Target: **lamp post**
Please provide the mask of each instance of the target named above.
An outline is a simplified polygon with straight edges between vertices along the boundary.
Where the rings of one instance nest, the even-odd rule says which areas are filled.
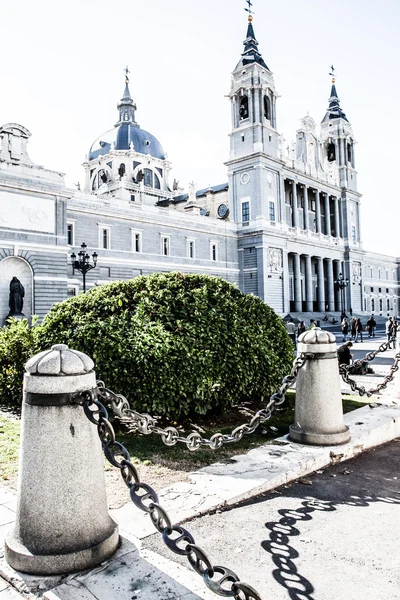
[[[81,272],[83,277],[83,292],[87,291],[86,290],[86,273],[96,267],[98,255],[95,251],[92,255],[93,263],[94,264],[90,264],[90,256],[86,251],[87,245],[82,242],[81,249],[78,254],[78,259],[76,254],[74,253],[71,254],[71,262],[74,270]]]
[[[344,291],[346,287],[347,287],[349,283],[348,279],[343,277],[342,273],[339,273],[338,278],[334,283],[337,285],[340,291],[341,295],[342,317],[343,318],[346,312],[345,301],[345,293]]]

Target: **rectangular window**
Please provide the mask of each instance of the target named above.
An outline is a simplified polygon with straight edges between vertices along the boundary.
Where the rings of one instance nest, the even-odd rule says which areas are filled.
[[[374,289],[372,286],[370,289],[371,293],[375,292],[374,291]]]
[[[141,253],[142,251],[142,232],[138,231],[132,231],[132,251],[135,253]]]
[[[210,259],[213,261],[218,261],[218,244],[214,242],[210,242]]]
[[[189,240],[188,238],[187,243],[187,257],[192,259],[195,258],[195,241],[193,240]]]
[[[167,236],[162,236],[161,241],[161,251],[162,255],[167,256],[171,255],[170,254],[170,238]]]
[[[110,230],[107,228],[102,228],[102,248],[105,249],[109,249],[110,247]]]
[[[99,270],[100,279],[103,279],[110,278],[110,268],[108,267],[100,267]]]
[[[358,241],[356,239],[356,228],[353,224],[352,229],[352,241],[354,242]]]
[[[389,291],[389,288],[386,288],[386,292],[388,295]]]
[[[390,308],[390,301],[391,300],[387,299],[387,309],[389,312]]]
[[[242,223],[248,223],[250,220],[249,203],[250,202],[246,201],[242,203]]]
[[[130,199],[131,202],[135,202],[135,195],[131,194]]]
[[[380,293],[382,293],[382,288],[379,288],[378,291]]]
[[[275,221],[275,203],[273,202],[269,202],[269,217],[270,221]]]
[[[317,201],[313,200],[311,202],[311,211],[314,212],[316,211],[316,202]]]
[[[387,269],[385,274],[386,276],[386,280],[390,279],[389,278],[389,273]]]
[[[74,223],[68,222],[67,223],[67,244],[73,246],[75,241],[74,238],[75,238],[74,233]]]

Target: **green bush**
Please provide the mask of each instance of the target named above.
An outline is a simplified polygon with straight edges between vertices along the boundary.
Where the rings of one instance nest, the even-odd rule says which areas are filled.
[[[35,338],[36,328],[29,326],[27,319],[19,320],[11,318],[8,325],[0,329],[0,398],[2,402],[9,404],[20,404],[22,401],[22,386],[23,382],[24,366],[28,359],[34,355],[35,351]]]
[[[293,348],[280,318],[257,297],[245,295],[222,279],[200,275],[185,275],[178,273],[156,273],[128,281],[116,282],[96,288],[54,306],[45,318],[42,325],[36,328],[37,351],[46,349],[55,343],[66,343],[72,348],[85,352],[95,360],[97,376],[116,392],[127,395],[135,409],[176,418],[184,414],[221,410],[246,398],[267,396],[277,389],[283,376],[289,372],[293,355]]]

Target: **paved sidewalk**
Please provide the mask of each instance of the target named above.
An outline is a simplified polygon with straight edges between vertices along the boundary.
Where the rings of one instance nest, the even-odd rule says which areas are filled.
[[[292,443],[285,436],[224,463],[216,463],[189,474],[189,481],[176,484],[158,491],[160,502],[176,524],[180,522],[257,495],[302,477],[322,468],[352,458],[367,449],[392,440],[400,436],[400,400],[394,396],[394,384],[389,384],[388,389],[371,403],[344,416],[351,433],[351,441],[343,446],[315,447]],[[131,600],[194,600],[201,598],[208,600],[216,597],[205,588],[202,578],[189,569],[148,550],[142,550],[141,540],[153,534],[155,530],[147,515],[139,511],[130,501],[125,506],[110,513],[119,523],[123,544],[110,561],[91,571],[64,577],[41,578],[23,575],[12,570],[2,557],[0,561],[0,575],[4,578],[0,588],[0,600],[42,598],[48,600]],[[0,491],[0,543],[15,519],[15,494],[3,487]],[[202,540],[195,540],[200,546]]]

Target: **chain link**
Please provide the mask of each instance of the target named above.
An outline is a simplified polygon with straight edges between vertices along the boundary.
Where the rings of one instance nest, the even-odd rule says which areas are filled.
[[[210,439],[204,438],[197,432],[193,432],[185,437],[180,435],[179,430],[172,426],[162,427],[157,426],[157,419],[146,413],[140,413],[131,408],[127,398],[120,394],[116,394],[107,388],[102,381],[97,381],[97,394],[105,404],[110,405],[113,412],[120,418],[128,419],[132,429],[145,435],[158,434],[166,446],[173,446],[178,443],[184,443],[190,451],[195,451],[203,447],[208,447],[214,450],[220,449],[223,445],[240,441],[244,435],[252,434],[260,425],[270,419],[275,409],[283,404],[288,389],[295,383],[299,371],[304,365],[307,359],[306,354],[301,354],[293,362],[291,373],[283,378],[282,383],[278,391],[271,395],[267,405],[256,412],[250,421],[237,427],[229,434],[215,433]],[[93,410],[93,414],[101,413],[102,417],[101,409]],[[91,421],[96,424],[94,420]]]
[[[396,337],[394,337],[387,342],[381,344],[375,351],[368,353],[365,357],[354,362],[350,365],[340,365],[339,370],[340,374],[342,377],[343,381],[349,385],[352,391],[357,391],[360,396],[365,396],[369,397],[380,392],[381,390],[386,388],[388,384],[393,380],[395,373],[399,370],[400,356],[400,350],[396,353],[393,364],[390,368],[389,374],[384,378],[383,382],[374,388],[367,389],[363,386],[359,386],[355,380],[350,377],[349,372],[355,368],[362,367],[367,362],[371,362],[380,353],[382,353],[391,348],[391,344],[396,344]]]
[[[82,392],[76,402],[83,406],[84,411],[90,422],[97,426],[98,433],[105,456],[110,464],[120,469],[121,475],[130,492],[130,496],[134,504],[143,511],[149,514],[151,520],[157,531],[161,533],[163,541],[170,550],[176,554],[186,556],[194,571],[201,576],[207,587],[217,595],[234,598],[234,600],[263,600],[254,588],[240,580],[238,576],[229,568],[217,565],[213,565],[204,550],[197,546],[191,533],[179,525],[173,525],[170,518],[165,510],[159,503],[157,494],[153,488],[140,480],[139,473],[131,461],[128,450],[116,440],[113,428],[108,419],[108,413],[105,407],[97,399],[100,390],[105,388]],[[119,396],[124,403],[124,397]],[[111,394],[107,389],[107,394]]]

